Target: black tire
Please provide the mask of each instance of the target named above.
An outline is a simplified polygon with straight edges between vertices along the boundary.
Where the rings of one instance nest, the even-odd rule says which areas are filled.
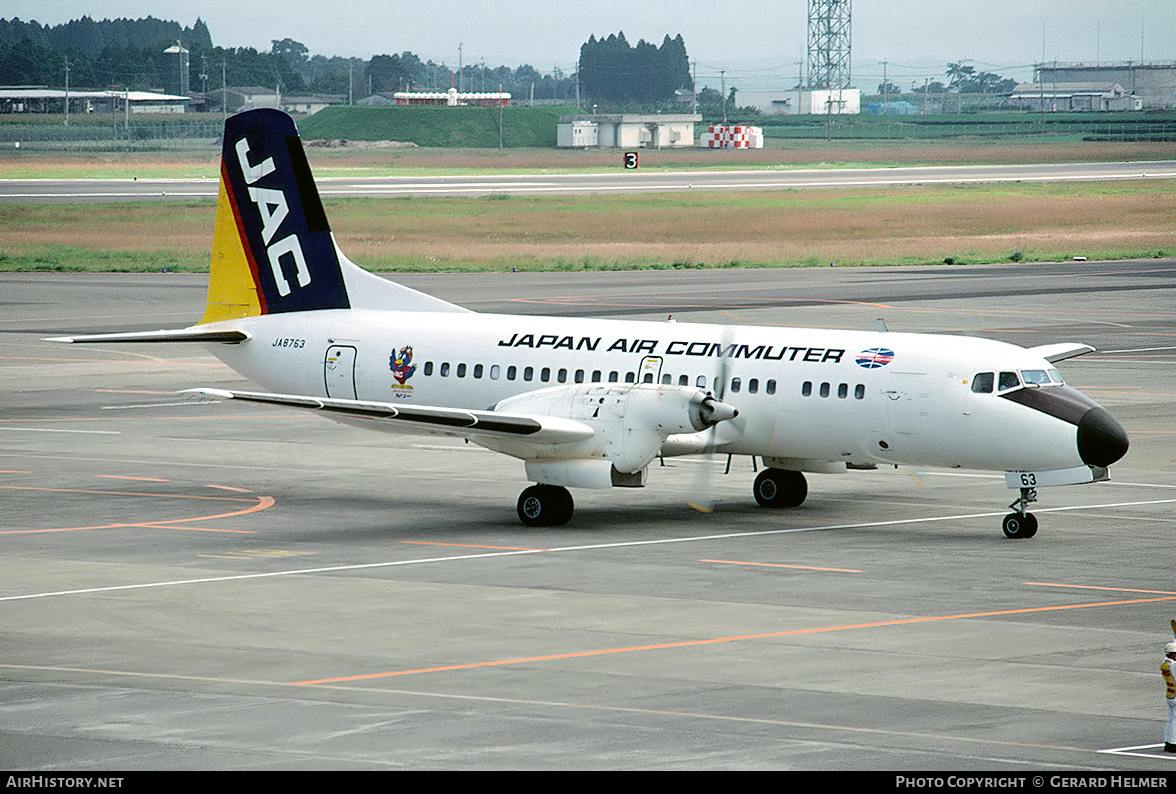
[[[753,487],[753,494],[758,504],[764,508],[797,507],[803,503],[807,495],[807,481],[801,472],[769,468],[758,474]]]
[[[569,522],[574,512],[574,502],[568,490],[560,486],[544,485],[535,485],[524,490],[518,499],[517,514],[524,525],[533,527],[546,526],[560,526]]]
[[[1024,539],[1031,538],[1037,533],[1038,523],[1036,517],[1030,513],[1023,514],[1017,513],[1011,513],[1003,519],[1002,529],[1006,537],[1012,539]]]

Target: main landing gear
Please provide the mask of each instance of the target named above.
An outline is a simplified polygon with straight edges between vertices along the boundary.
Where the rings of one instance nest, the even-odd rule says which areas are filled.
[[[803,474],[797,471],[769,468],[758,474],[753,486],[753,494],[758,504],[764,508],[796,507],[803,503],[807,495],[807,483]]]
[[[1031,503],[1037,501],[1037,492],[1034,488],[1021,487],[1020,492],[1020,497],[1008,506],[1015,511],[1004,518],[1002,524],[1003,533],[1010,539],[1032,538],[1036,533],[1038,528],[1037,517],[1027,511],[1027,506]]]
[[[561,486],[539,484],[529,487],[522,492],[518,500],[517,507],[518,515],[523,524],[530,527],[551,526],[561,526],[569,523],[574,511],[574,503],[570,492]]]

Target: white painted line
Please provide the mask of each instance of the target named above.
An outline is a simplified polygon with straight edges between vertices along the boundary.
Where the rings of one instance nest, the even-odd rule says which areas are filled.
[[[192,401],[172,402],[110,406],[102,406],[100,410],[114,410],[135,409],[161,407],[187,407],[214,404],[224,402],[220,400],[202,400],[200,401]]]
[[[121,431],[76,430],[64,429],[30,428],[22,427],[0,427],[0,430],[11,431],[39,432],[56,433],[89,434],[99,434],[120,435]]]

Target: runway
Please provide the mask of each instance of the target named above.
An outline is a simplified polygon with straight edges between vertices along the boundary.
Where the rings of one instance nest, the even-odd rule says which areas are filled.
[[[1068,182],[1170,179],[1176,176],[1176,165],[1169,161],[1119,163],[999,165],[720,171],[623,171],[618,153],[618,170],[607,174],[538,174],[413,177],[336,177],[316,180],[323,196],[346,197],[396,197],[418,195],[480,196],[493,195],[602,194],[662,192],[875,188],[916,185],[1010,182]],[[0,180],[0,203],[71,203],[203,199],[216,200],[217,180],[211,176],[207,179],[165,180],[156,179]]]
[[[752,462],[668,460],[641,490],[576,491],[577,515],[568,527],[538,530],[519,526],[513,508],[524,481],[520,463],[449,439],[390,439],[280,408],[183,400],[173,392],[196,386],[244,387],[246,383],[197,346],[54,346],[42,336],[186,326],[202,314],[206,277],[175,274],[105,275],[0,274],[3,401],[0,410],[0,626],[0,767],[35,771],[173,769],[615,769],[1108,770],[1172,772],[1176,757],[1158,752],[1166,712],[1158,667],[1176,608],[1172,539],[1176,516],[1176,259],[916,268],[412,276],[401,282],[477,310],[874,329],[879,317],[894,331],[953,331],[1031,345],[1070,340],[1094,344],[1100,352],[1061,364],[1067,380],[1117,414],[1130,432],[1132,448],[1106,484],[1041,490],[1036,538],[1009,542],[998,526],[1014,494],[991,472],[886,470],[810,477],[810,497],[801,509],[765,512],[751,499]],[[718,501],[715,513],[697,513],[686,505],[708,479]]]

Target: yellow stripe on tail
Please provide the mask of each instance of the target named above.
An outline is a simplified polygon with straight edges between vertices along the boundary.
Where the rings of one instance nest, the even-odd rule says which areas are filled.
[[[258,287],[254,273],[246,254],[235,211],[226,187],[227,176],[223,162],[215,221],[206,311],[198,325],[261,315],[262,311]]]

